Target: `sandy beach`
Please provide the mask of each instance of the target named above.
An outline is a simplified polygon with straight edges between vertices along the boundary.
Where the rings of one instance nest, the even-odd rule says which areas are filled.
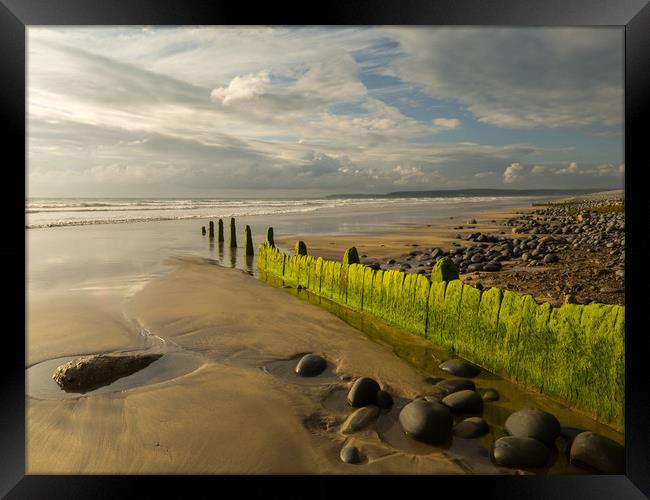
[[[623,444],[622,430],[603,425],[548,398],[484,372],[475,379],[477,388],[497,388],[500,400],[486,405],[484,417],[490,424],[490,433],[479,439],[454,439],[441,446],[428,446],[405,436],[396,420],[400,410],[410,399],[432,393],[434,383],[451,376],[436,366],[451,356],[420,338],[395,331],[364,316],[339,310],[339,317],[304,292],[272,286],[237,268],[227,269],[210,258],[184,257],[166,260],[168,271],[128,295],[67,293],[29,302],[26,367],[63,356],[154,348],[159,339],[167,351],[188,353],[195,362],[182,373],[161,373],[127,390],[64,398],[27,396],[27,423],[26,442],[28,474],[240,474],[469,474],[579,474],[585,472],[568,464],[563,455],[567,442],[558,438],[558,458],[545,470],[522,470],[499,467],[488,458],[493,441],[504,434],[503,422],[512,411],[530,405],[555,414],[563,426],[590,429]],[[429,245],[450,241],[450,229],[442,224],[433,228],[422,225],[396,233],[331,237],[327,235],[305,238],[311,254],[327,256],[338,254],[351,243],[374,257],[406,249],[409,241]],[[351,383],[361,375],[373,378],[392,394],[396,405],[382,413],[372,426],[352,434],[341,433],[341,426],[352,410],[344,400]],[[306,380],[292,371],[303,353],[318,353],[329,361],[324,374]],[[343,464],[338,452],[349,443],[361,451],[361,465]],[[509,212],[475,214],[482,228]],[[277,236],[278,243],[290,246],[291,237]],[[467,222],[450,220],[449,225]]]

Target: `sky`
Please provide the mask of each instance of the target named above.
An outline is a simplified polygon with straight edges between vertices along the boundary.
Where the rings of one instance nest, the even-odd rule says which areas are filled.
[[[393,191],[472,188],[623,188],[624,167],[623,157],[624,55],[622,28],[332,27],[31,27],[27,27],[27,188],[29,197],[315,197],[337,193],[384,193]]]

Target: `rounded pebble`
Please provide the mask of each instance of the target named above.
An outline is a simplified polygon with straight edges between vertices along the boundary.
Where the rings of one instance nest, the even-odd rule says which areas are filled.
[[[352,406],[359,407],[375,403],[377,394],[381,389],[378,383],[373,379],[366,377],[361,377],[355,381],[350,390],[347,397],[348,403]]]
[[[475,390],[476,388],[474,382],[470,380],[462,379],[447,379],[437,383],[436,386],[444,391],[449,394],[463,390]]]
[[[625,474],[625,448],[619,444],[609,439],[589,431],[578,434],[574,439],[570,449],[570,463],[577,466],[594,470],[600,473],[609,474]]]
[[[453,429],[455,435],[461,438],[469,439],[479,437],[488,433],[489,431],[489,425],[480,417],[470,417],[459,422]]]
[[[384,409],[392,407],[393,403],[393,398],[388,392],[384,390],[379,390],[376,395],[376,403],[380,408]]]
[[[305,377],[315,376],[321,373],[326,367],[326,363],[325,359],[320,356],[313,354],[307,354],[301,358],[296,366],[295,371],[298,375]]]
[[[399,422],[406,434],[415,439],[423,441],[432,444],[436,444],[446,441],[451,436],[453,423],[453,417],[449,409],[445,406],[439,403],[430,403],[423,400],[415,400],[405,406],[401,411],[399,415]]]
[[[357,448],[353,446],[346,446],[341,449],[340,456],[341,460],[346,463],[351,464],[356,464],[360,463],[361,459]]]
[[[442,403],[448,407],[454,412],[459,413],[480,413],[483,409],[483,400],[479,394],[472,390],[464,390],[455,392],[443,398]]]
[[[447,360],[440,364],[439,368],[452,374],[456,376],[465,377],[474,377],[479,374],[481,370],[477,367],[463,360],[457,358],[453,359]]]
[[[492,459],[499,465],[512,468],[527,467],[543,467],[548,464],[551,454],[550,450],[542,443],[535,439],[528,437],[521,437],[507,436],[499,439],[494,443],[492,450]]]
[[[504,426],[505,430],[512,436],[517,437],[528,437],[536,439],[548,446],[553,446],[560,432],[560,425],[558,420],[551,414],[534,408],[525,408],[511,414],[506,420]]]

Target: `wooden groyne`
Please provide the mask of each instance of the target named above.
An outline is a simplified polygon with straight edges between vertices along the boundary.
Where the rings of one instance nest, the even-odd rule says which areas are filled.
[[[309,256],[303,242],[297,243],[295,255],[286,254],[265,242],[258,247],[258,271],[281,277],[287,284],[300,285],[311,292],[358,311],[364,312],[433,342],[494,373],[549,395],[590,414],[600,421],[622,427],[624,422],[625,368],[625,307],[601,304],[552,306],[547,303],[538,304],[531,295],[523,295],[495,288],[483,291],[461,282],[447,259],[441,259],[432,271],[432,281],[420,274],[406,274],[400,271],[375,270],[355,262],[356,249],[348,251],[343,263]]]

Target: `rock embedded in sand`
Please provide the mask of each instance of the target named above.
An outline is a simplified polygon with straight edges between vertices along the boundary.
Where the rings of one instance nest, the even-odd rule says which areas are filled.
[[[454,413],[480,413],[483,409],[483,400],[479,394],[472,390],[461,390],[453,393],[443,398],[442,403],[451,409]]]
[[[356,432],[368,426],[376,419],[379,414],[379,408],[374,405],[369,405],[358,409],[351,414],[341,426],[341,432],[344,434],[348,434]]]
[[[489,432],[489,425],[480,417],[470,417],[463,420],[454,426],[453,430],[455,435],[461,438],[470,439],[479,437]]]
[[[548,464],[551,454],[550,450],[542,443],[535,439],[528,437],[521,437],[507,436],[499,439],[495,442],[492,451],[492,459],[499,465],[512,468],[523,467],[543,467]]]
[[[578,434],[573,440],[570,450],[570,464],[582,467],[586,467],[601,473],[608,474],[625,474],[625,448],[617,443],[604,437],[589,431]]]
[[[392,407],[393,403],[393,399],[391,395],[385,390],[379,390],[376,395],[376,403],[380,408],[385,409]]]
[[[326,363],[325,359],[320,356],[313,354],[307,354],[301,358],[296,366],[295,371],[298,375],[305,377],[309,377],[319,375],[326,367]]]
[[[132,354],[120,353],[118,354],[104,354],[84,356],[77,358],[59,366],[54,372],[52,377],[61,388],[69,392],[75,392],[84,393],[112,383],[117,380],[143,369],[160,358],[163,354],[146,354],[142,353]]]
[[[511,414],[506,420],[504,426],[505,430],[512,436],[517,437],[527,437],[534,438],[550,447],[554,446],[555,441],[560,432],[560,425],[558,420],[552,414],[533,408],[525,408]]]
[[[405,406],[401,411],[399,415],[399,422],[406,434],[415,439],[432,444],[437,444],[448,440],[452,433],[453,417],[450,410],[445,406],[439,403],[431,402],[427,402],[423,400],[415,400]]]
[[[340,459],[344,462],[350,464],[357,464],[361,462],[361,459],[357,448],[353,446],[344,446],[341,450],[340,455]]]
[[[462,379],[447,379],[440,381],[435,386],[445,391],[445,395],[454,393],[459,391],[466,390],[472,390],[472,391],[476,389],[474,382],[470,380]]]
[[[356,380],[348,393],[347,400],[350,405],[354,407],[360,407],[376,403],[376,395],[381,389],[378,383],[373,379],[366,377],[361,377]]]
[[[479,374],[481,370],[477,367],[461,359],[456,358],[454,359],[450,359],[445,361],[439,365],[439,368],[452,374],[456,376],[465,377],[474,377]]]

